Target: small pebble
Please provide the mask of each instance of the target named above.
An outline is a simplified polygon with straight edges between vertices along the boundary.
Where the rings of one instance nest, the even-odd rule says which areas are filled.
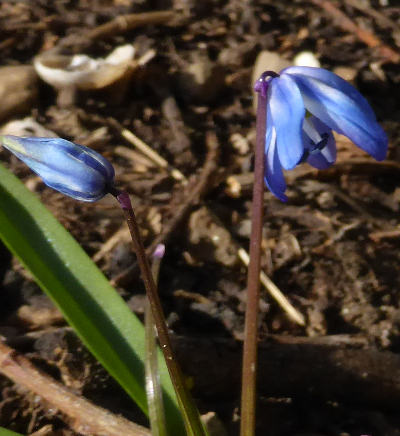
[[[298,54],[294,57],[293,64],[297,66],[317,67],[319,68],[320,67],[320,63],[319,61],[313,53],[309,51],[303,51]]]

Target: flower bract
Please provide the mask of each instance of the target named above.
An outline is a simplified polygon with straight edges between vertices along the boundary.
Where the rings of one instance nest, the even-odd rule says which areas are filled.
[[[13,153],[41,177],[46,185],[58,191],[75,199],[90,202],[98,201],[106,194],[113,185],[114,175],[114,170],[111,164],[102,156],[90,148],[59,138],[19,137],[8,135],[4,135],[0,137],[3,146]]]
[[[261,100],[266,104],[266,122],[265,155],[266,161],[265,182],[273,194],[284,202],[288,199],[285,194],[286,186],[282,169],[290,170],[305,161],[319,169],[326,169],[336,161],[336,145],[332,130],[347,137],[356,145],[368,153],[377,160],[383,160],[386,156],[388,144],[387,136],[376,120],[375,114],[366,99],[351,85],[332,72],[319,68],[294,66],[282,70],[279,75],[271,72],[264,73],[256,83],[255,90],[265,97]]]

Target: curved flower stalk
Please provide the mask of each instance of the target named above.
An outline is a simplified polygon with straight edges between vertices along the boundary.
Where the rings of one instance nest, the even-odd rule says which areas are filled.
[[[280,74],[265,71],[255,84],[255,90],[263,96],[267,105],[266,116],[265,157],[266,161],[265,182],[272,193],[282,201],[288,201],[285,194],[286,186],[282,169],[291,170],[304,161],[319,169],[326,169],[336,161],[336,145],[332,132],[333,130],[347,137],[356,145],[368,153],[377,160],[383,160],[386,156],[388,143],[386,134],[377,122],[375,115],[367,101],[355,88],[335,74],[320,68],[294,66],[282,70]]]
[[[98,201],[112,189],[114,181],[114,170],[111,164],[102,156],[90,148],[59,138],[18,137],[9,135],[0,136],[2,145],[14,154],[33,170],[36,174],[40,176],[46,185],[62,193],[75,199],[90,202]]]

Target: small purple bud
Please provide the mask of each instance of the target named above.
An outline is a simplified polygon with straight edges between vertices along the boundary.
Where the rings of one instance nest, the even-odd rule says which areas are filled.
[[[163,244],[158,244],[156,247],[156,248],[153,253],[153,258],[160,259],[161,259],[164,257],[165,253],[165,245]]]

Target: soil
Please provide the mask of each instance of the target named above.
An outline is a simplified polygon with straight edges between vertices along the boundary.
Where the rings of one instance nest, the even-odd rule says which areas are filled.
[[[373,0],[303,1],[241,0],[96,0],[16,1],[0,2],[0,57],[2,66],[32,65],[34,57],[54,48],[61,54],[83,53],[95,57],[107,56],[116,46],[134,44],[136,60],[146,55],[150,58],[126,78],[104,89],[68,91],[66,98],[41,80],[34,79],[26,104],[1,116],[3,122],[28,116],[57,135],[94,148],[114,163],[119,187],[131,193],[146,245],[150,246],[161,232],[166,242],[166,254],[161,266],[159,290],[169,324],[175,335],[192,341],[180,350],[187,375],[198,374],[193,379],[195,397],[202,412],[215,411],[229,435],[238,435],[239,380],[220,376],[240,354],[246,298],[246,269],[236,256],[239,245],[248,250],[255,119],[251,76],[259,53],[267,50],[290,62],[299,52],[310,51],[323,67],[348,76],[369,101],[390,138],[388,160],[379,164],[344,138],[338,137],[338,163],[330,170],[318,172],[304,164],[287,174],[289,203],[283,204],[266,190],[262,268],[305,318],[305,326],[296,325],[264,290],[260,307],[260,345],[267,350],[261,354],[257,423],[257,435],[400,435],[398,358],[400,351],[400,215],[400,152],[400,69],[395,54],[400,52],[400,8],[395,1]],[[0,331],[9,344],[44,371],[95,403],[146,426],[146,421],[123,392],[88,353],[32,279],[2,245]],[[144,292],[120,211],[108,196],[96,204],[79,203],[47,188],[23,165],[3,149],[0,158],[35,192],[96,262],[138,316],[143,317]],[[25,434],[75,435],[62,415],[36,396],[1,376],[0,425]],[[89,32],[120,15],[170,9],[172,20],[106,33]],[[186,186],[132,147],[120,132],[128,128],[188,179]],[[365,42],[353,28],[347,28],[322,6],[326,3],[334,4],[354,25],[380,40],[380,45]],[[196,340],[203,354],[221,340],[230,351],[220,353],[212,375],[204,360],[196,357]],[[340,372],[348,362],[354,362],[352,374],[342,378]],[[357,382],[374,372],[377,378],[361,386]],[[371,362],[382,362],[390,365],[379,371]],[[167,227],[179,210],[180,216],[174,226]],[[208,388],[199,381],[210,376]],[[332,350],[347,351],[332,358]],[[197,189],[197,199],[190,196]]]

